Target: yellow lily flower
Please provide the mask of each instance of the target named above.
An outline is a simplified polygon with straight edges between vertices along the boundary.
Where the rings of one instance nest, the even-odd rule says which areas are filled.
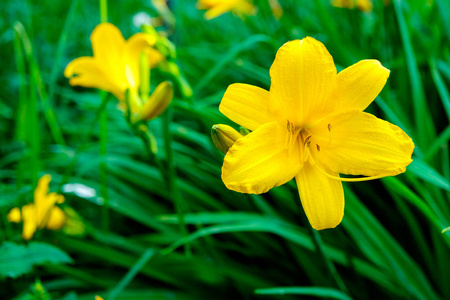
[[[260,194],[285,183],[295,177],[302,205],[313,228],[318,230],[335,227],[341,222],[344,212],[344,195],[341,181],[359,181],[395,175],[404,172],[410,163],[414,145],[410,137],[398,127],[363,111],[376,97],[385,85],[390,72],[376,60],[362,60],[337,74],[333,59],[323,44],[310,37],[285,43],[278,51],[274,62],[270,69],[271,83],[270,91],[246,84],[233,84],[228,87],[219,107],[220,111],[236,123],[251,130],[250,134],[237,140],[225,156],[222,171],[222,179],[228,189],[244,193]],[[362,178],[341,178],[338,173],[371,176]]]
[[[204,15],[205,19],[209,20],[217,17],[229,11],[233,11],[234,13],[246,15],[252,14],[255,10],[255,8],[249,1],[245,0],[198,0],[197,5],[197,9],[207,9],[207,11]]]
[[[164,59],[163,55],[158,51],[152,47],[157,42],[154,36],[144,33],[136,33],[126,41],[118,28],[109,23],[100,23],[93,31],[91,35],[91,40],[93,51],[93,57],[83,57],[77,58],[68,64],[63,74],[69,79],[70,85],[97,88],[114,94],[117,99],[121,101],[121,107],[127,107],[126,102],[126,90],[130,91],[129,103],[131,112],[135,114],[139,114],[144,102],[139,98],[139,92],[141,81],[141,69],[140,65],[142,52],[146,54],[146,59],[150,67],[154,67]],[[167,106],[170,102],[167,97],[158,96],[166,101],[163,105]]]
[[[64,196],[54,193],[49,193],[49,184],[51,180],[51,175],[45,175],[39,179],[37,186],[34,192],[34,202],[23,206],[21,210],[17,207],[12,209],[7,216],[8,221],[16,223],[23,221],[23,227],[22,238],[29,241],[33,236],[36,230],[45,228],[52,230],[59,230],[65,225],[66,219],[66,214],[58,207],[54,205],[57,203],[64,203]]]
[[[373,7],[372,1],[368,0],[331,0],[331,5],[336,7],[343,8],[353,9],[355,7],[364,12],[368,12],[372,11]]]

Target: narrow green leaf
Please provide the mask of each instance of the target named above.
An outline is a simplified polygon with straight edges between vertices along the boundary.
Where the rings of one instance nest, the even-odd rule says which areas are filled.
[[[434,169],[423,161],[419,159],[415,158],[412,163],[408,167],[408,171],[412,173],[423,180],[437,186],[450,192],[450,183],[441,175]]]
[[[111,292],[109,295],[108,299],[111,300],[115,299],[130,283],[137,274],[147,263],[153,256],[155,254],[155,250],[151,249],[147,249],[142,255],[136,263],[130,269],[117,285]]]
[[[242,51],[253,46],[259,43],[267,43],[274,46],[274,41],[271,37],[261,34],[257,34],[259,35],[254,35],[250,37],[241,43],[235,46],[231,49],[228,52],[221,61],[220,61],[205,75],[201,78],[197,84],[194,89],[195,94],[196,94],[209,84],[211,80],[215,78],[226,66],[228,63]]]
[[[345,294],[337,290],[331,288],[319,287],[275,287],[277,288],[272,288],[256,289],[254,293],[258,295],[301,295],[319,297],[323,297],[342,300],[351,300],[352,298]]]
[[[411,37],[410,37],[407,23],[403,14],[402,3],[400,0],[393,0],[392,2],[396,14],[403,46],[405,53],[408,72],[412,93],[414,113],[414,117],[416,124],[421,124],[417,128],[419,144],[423,147],[433,140],[436,133],[434,125],[432,121],[430,112],[428,108],[423,85],[421,80],[418,66],[415,54],[412,46]]]

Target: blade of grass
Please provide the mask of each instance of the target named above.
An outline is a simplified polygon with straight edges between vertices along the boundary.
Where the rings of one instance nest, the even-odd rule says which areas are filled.
[[[413,99],[414,119],[416,124],[421,125],[416,128],[418,134],[417,137],[419,143],[422,147],[431,143],[435,137],[436,133],[428,107],[423,85],[421,80],[417,62],[412,45],[407,24],[402,9],[402,2],[399,0],[393,0],[392,2],[396,15],[400,32],[400,35],[405,53],[411,88],[412,90],[411,95]]]
[[[423,214],[425,215],[432,225],[433,224],[439,230],[443,229],[439,222],[436,217],[436,216],[430,209],[423,200],[419,197],[410,189],[403,183],[395,177],[386,177],[381,180],[384,185],[391,191],[397,194],[403,198],[403,199],[407,200],[414,206]]]
[[[428,161],[434,156],[435,156],[440,149],[448,144],[448,142],[450,139],[450,126],[447,126],[431,144],[428,148],[428,150],[425,154],[423,158],[424,161]]]
[[[41,101],[41,104],[44,115],[48,124],[54,140],[57,144],[66,145],[59,125],[55,116],[55,113],[50,103],[42,77],[38,63],[36,58],[34,54],[33,47],[24,27],[20,22],[15,22],[14,28],[20,37],[22,41],[29,65],[29,69],[30,75],[33,79],[33,90],[38,93]]]
[[[271,37],[265,35],[260,34],[254,35],[250,37],[241,43],[235,46],[227,52],[227,54],[206,74],[202,77],[194,88],[194,94],[198,94],[201,90],[209,84],[211,80],[215,78],[226,66],[226,65],[232,61],[232,59],[236,57],[239,53],[247,48],[253,47],[259,43],[266,43],[272,46],[276,49],[277,47],[274,41]]]
[[[14,54],[18,73],[19,85],[19,102],[17,110],[16,119],[16,125],[15,138],[19,141],[26,143],[28,135],[27,134],[28,112],[29,108],[27,104],[29,100],[27,85],[27,79],[25,63],[25,58],[21,43],[20,35],[14,30]],[[20,159],[17,165],[16,180],[16,185],[19,190],[21,188],[24,180],[23,175],[25,174],[24,170],[26,165],[25,159]]]
[[[31,173],[32,185],[36,186],[38,180],[40,167],[40,146],[39,123],[39,115],[37,103],[37,97],[36,93],[37,89],[37,83],[35,75],[31,71],[33,67],[32,47],[30,42],[26,35],[25,29],[21,23],[17,22],[14,25],[14,31],[21,40],[27,64],[30,71],[29,77],[29,83],[28,100],[26,105],[27,109],[25,134],[29,148],[29,158]]]
[[[349,300],[353,299],[340,291],[334,289],[323,287],[276,287],[274,288],[257,289],[253,292],[258,295],[301,295],[308,296],[329,298],[334,299],[345,300]]]
[[[56,82],[60,71],[60,66],[63,54],[65,50],[66,42],[69,34],[72,28],[74,22],[76,18],[76,9],[80,0],[72,0],[69,10],[65,19],[65,22],[59,39],[58,44],[54,58],[49,80],[48,85],[48,97],[52,102],[54,95]]]
[[[176,167],[174,163],[174,155],[172,145],[173,136],[170,128],[173,118],[173,111],[171,107],[168,107],[162,116],[163,120],[163,131],[165,143],[164,146],[166,155],[167,171],[167,182],[171,200],[175,201],[175,209],[179,218],[180,230],[183,236],[187,236],[188,232],[186,225],[184,221],[184,213],[186,209],[186,204],[181,195],[178,185],[177,178]],[[187,257],[191,257],[191,251],[189,242],[185,246],[185,253]]]
[[[434,169],[423,161],[419,159],[414,159],[412,163],[408,167],[408,171],[412,173],[417,177],[438,187],[450,192],[450,182],[445,178],[441,175]]]
[[[101,103],[105,103],[105,107],[101,110],[100,115],[100,122],[99,131],[100,141],[100,163],[99,167],[100,181],[100,196],[103,200],[102,208],[101,213],[101,220],[102,228],[106,233],[109,228],[109,208],[108,185],[108,173],[106,161],[107,152],[108,134],[108,116],[106,108],[106,104],[108,103],[107,98],[108,97],[106,92],[101,92]],[[100,19],[101,23],[107,22],[108,11],[107,10],[107,0],[100,0]]]
[[[99,170],[100,178],[100,196],[103,200],[102,208],[101,212],[102,228],[105,231],[107,231],[109,227],[109,206],[108,183],[108,170],[106,161],[107,157],[108,129],[108,116],[107,112],[106,107],[101,111],[100,116],[100,124],[99,129],[100,143],[99,147],[100,161]],[[107,101],[104,100],[107,96],[106,92],[101,92],[102,103]]]
[[[270,219],[265,217],[259,220],[255,219],[241,222],[236,222],[224,225],[213,226],[201,229],[173,243],[164,249],[160,251],[161,256],[168,255],[185,243],[190,242],[205,236],[226,233],[237,232],[265,232],[275,234],[294,243],[310,251],[314,251],[315,247],[313,242],[309,236],[298,228],[287,224],[275,219]],[[390,280],[385,273],[377,269],[370,264],[358,258],[352,257],[352,264],[357,272],[363,276],[376,282],[381,286],[396,294],[397,288]],[[349,266],[348,255],[340,250],[325,245],[325,250],[332,260],[342,265]]]
[[[108,299],[110,300],[114,300],[130,283],[133,279],[154,255],[156,250],[152,249],[147,249],[141,256],[135,264],[131,267],[127,273],[110,293]]]
[[[450,95],[440,74],[437,67],[435,59],[431,58],[429,61],[429,64],[432,77],[438,91],[448,119],[450,122]]]
[[[347,215],[343,224],[350,235],[361,250],[375,265],[388,269],[390,279],[412,297],[416,297],[427,299],[438,299],[436,294],[427,278],[418,265],[397,242],[361,202],[349,189],[345,188]]]

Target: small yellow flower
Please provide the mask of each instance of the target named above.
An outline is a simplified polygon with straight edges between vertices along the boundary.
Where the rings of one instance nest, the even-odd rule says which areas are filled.
[[[344,195],[341,181],[359,181],[395,175],[404,172],[410,163],[414,145],[409,136],[398,127],[363,111],[376,97],[385,85],[390,72],[376,60],[362,60],[337,74],[333,59],[323,44],[311,37],[285,43],[278,51],[274,62],[270,69],[271,83],[270,91],[246,84],[233,84],[228,87],[220,105],[220,111],[236,123],[253,131],[236,141],[226,154],[222,169],[222,180],[229,189],[244,193],[260,194],[285,183],[295,177],[303,207],[313,228],[318,230],[335,227],[341,222],[344,212]],[[372,176],[363,178],[340,178],[340,174]]]
[[[222,153],[226,154],[231,146],[240,138],[243,136],[243,135],[230,126],[222,124],[217,124],[212,127],[211,132],[212,140],[215,145]]]
[[[355,8],[355,7],[364,12],[368,12],[372,11],[373,7],[372,1],[368,0],[332,0],[331,3],[333,6],[341,8],[346,8],[351,9]]]
[[[247,15],[251,14],[255,11],[255,7],[247,0],[198,0],[197,5],[197,9],[207,9],[207,11],[204,15],[205,19],[209,20],[217,17],[229,11],[239,14]]]
[[[52,230],[59,230],[65,225],[66,219],[65,213],[58,207],[54,204],[64,203],[64,196],[54,193],[49,193],[49,184],[51,180],[51,175],[45,175],[39,179],[38,184],[34,192],[34,202],[23,206],[21,210],[17,207],[12,209],[7,216],[8,221],[16,223],[23,221],[23,227],[22,238],[28,240],[32,238],[36,230],[45,228]]]
[[[120,107],[125,109],[128,108],[135,118],[139,118],[144,105],[156,107],[160,110],[156,112],[150,112],[146,111],[146,116],[150,115],[152,118],[161,113],[170,103],[172,99],[173,92],[168,91],[167,86],[171,86],[168,82],[164,82],[162,87],[158,86],[152,96],[148,99],[141,99],[140,94],[141,80],[141,73],[142,69],[141,64],[143,52],[148,67],[154,67],[160,63],[164,58],[160,52],[153,48],[157,40],[154,36],[144,33],[136,33],[126,41],[118,28],[109,23],[103,23],[96,26],[91,35],[91,40],[93,51],[93,57],[81,57],[74,60],[67,65],[64,74],[69,79],[70,85],[97,88],[112,93],[120,102]],[[148,103],[158,98],[161,103]],[[158,95],[159,92],[163,92],[166,94]],[[144,80],[149,78],[142,78]]]

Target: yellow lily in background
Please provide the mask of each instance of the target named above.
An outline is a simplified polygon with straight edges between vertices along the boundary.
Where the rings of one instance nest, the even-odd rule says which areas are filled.
[[[157,66],[164,58],[160,52],[153,48],[156,42],[156,37],[145,33],[136,33],[126,41],[118,28],[109,23],[103,23],[96,26],[91,35],[91,40],[94,57],[81,57],[74,60],[67,65],[64,74],[69,80],[70,85],[97,88],[112,93],[120,102],[120,107],[124,109],[128,107],[130,112],[138,119],[143,110],[147,110],[146,114],[153,118],[157,112],[149,113],[145,106],[158,107],[160,113],[170,104],[173,94],[167,87],[173,87],[167,81],[159,85],[149,99],[144,99],[149,95],[142,95],[141,84],[148,86],[148,82],[140,82],[149,78],[140,78],[151,68]],[[161,103],[148,103],[156,99]],[[143,61],[147,62],[145,66],[141,65]],[[156,94],[164,91],[167,94]]]
[[[401,174],[410,163],[414,145],[410,137],[400,128],[363,111],[376,97],[385,85],[390,72],[376,60],[362,60],[337,74],[333,59],[323,44],[310,37],[285,43],[278,51],[274,62],[270,69],[271,83],[270,91],[246,84],[233,84],[228,87],[220,105],[220,111],[235,122],[253,131],[244,137],[238,139],[226,154],[222,169],[222,180],[228,188],[237,192],[259,194],[281,185],[295,177],[303,208],[313,228],[318,230],[335,227],[341,222],[344,212],[344,195],[341,181],[362,181]],[[362,178],[340,178],[339,173],[370,176]]]
[[[34,203],[28,204],[22,207],[22,209],[17,207],[12,209],[7,216],[8,221],[16,223],[23,221],[23,227],[22,238],[29,241],[33,236],[36,230],[45,228],[52,230],[59,230],[66,224],[66,216],[62,209],[54,205],[59,204],[64,202],[64,196],[54,193],[49,193],[49,184],[51,180],[51,175],[45,175],[39,179],[37,186],[34,192]]]
[[[197,8],[202,10],[207,8],[207,12],[204,15],[205,19],[209,20],[217,17],[227,12],[231,11],[237,14],[249,15],[255,12],[255,7],[249,1],[245,0],[198,0],[197,4]]]
[[[355,7],[364,12],[368,12],[372,11],[373,7],[372,1],[368,0],[331,0],[331,5],[336,7],[343,8],[353,9]]]

